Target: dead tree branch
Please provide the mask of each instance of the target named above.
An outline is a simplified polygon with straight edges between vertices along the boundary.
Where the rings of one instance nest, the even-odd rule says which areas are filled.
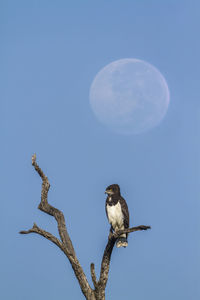
[[[27,231],[22,231],[19,233],[24,234],[33,233],[37,233],[50,240],[60,248],[64,253],[67,257],[71,265],[83,293],[86,298],[91,300],[95,299],[94,296],[94,292],[90,286],[85,275],[83,270],[77,258],[70,238],[67,229],[64,216],[62,212],[56,208],[48,204],[48,193],[50,186],[48,179],[43,172],[36,162],[36,157],[35,153],[32,157],[32,164],[37,172],[40,176],[42,180],[41,202],[38,207],[40,210],[52,216],[56,219],[58,227],[58,231],[60,236],[61,241],[51,234],[38,227],[34,224],[33,228]]]
[[[32,157],[32,164],[42,180],[41,202],[38,207],[38,209],[54,217],[57,222],[58,232],[59,232],[60,240],[56,237],[50,233],[38,227],[35,223],[31,229],[27,230],[20,231],[20,234],[24,234],[35,233],[40,235],[49,240],[61,249],[64,253],[68,259],[70,263],[81,288],[82,292],[87,300],[105,300],[105,290],[108,278],[111,257],[114,245],[117,239],[121,234],[125,233],[129,233],[137,231],[150,229],[150,226],[146,226],[142,225],[119,231],[114,233],[110,232],[109,235],[108,240],[103,256],[101,265],[100,276],[98,281],[95,272],[95,267],[92,262],[90,267],[92,280],[94,285],[94,289],[91,288],[89,284],[85,274],[80,264],[75,252],[72,242],[68,233],[66,225],[64,216],[62,212],[48,203],[48,193],[50,186],[47,176],[43,172],[36,162],[36,157],[35,153]]]
[[[50,233],[40,228],[35,224],[37,223],[34,223],[33,227],[27,231],[21,231],[18,233],[23,234],[36,233],[44,237],[49,240],[55,244],[63,251],[62,243],[61,243],[59,239],[54,236]]]

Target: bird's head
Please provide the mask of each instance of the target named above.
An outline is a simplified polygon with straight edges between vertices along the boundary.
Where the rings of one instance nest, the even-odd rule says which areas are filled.
[[[120,195],[120,188],[118,184],[113,184],[109,186],[108,186],[105,191],[106,194],[111,195]]]

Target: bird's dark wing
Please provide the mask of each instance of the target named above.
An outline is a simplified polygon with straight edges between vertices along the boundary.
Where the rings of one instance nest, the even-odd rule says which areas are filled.
[[[124,217],[124,226],[125,228],[129,228],[129,213],[127,204],[124,198],[122,196],[121,198],[120,196],[119,201],[121,205],[122,212]]]

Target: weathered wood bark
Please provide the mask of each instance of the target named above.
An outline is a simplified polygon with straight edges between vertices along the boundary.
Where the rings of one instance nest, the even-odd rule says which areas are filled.
[[[35,233],[41,235],[55,244],[62,250],[68,259],[71,265],[75,275],[78,281],[83,294],[87,300],[105,300],[105,291],[108,278],[111,256],[116,240],[122,233],[130,233],[136,231],[142,230],[146,230],[151,227],[142,225],[137,227],[133,227],[125,230],[121,230],[116,233],[109,232],[108,241],[103,255],[99,280],[98,281],[95,272],[95,267],[93,263],[91,263],[91,275],[94,288],[90,286],[83,270],[76,255],[72,242],[68,233],[66,225],[64,216],[62,212],[48,203],[48,193],[50,186],[47,176],[43,172],[36,162],[36,157],[35,153],[32,157],[32,164],[37,172],[41,176],[42,182],[41,201],[38,207],[40,210],[52,216],[56,219],[57,223],[60,240],[54,236],[50,233],[38,227],[35,223],[31,229],[24,231],[20,231],[20,234],[24,234]]]

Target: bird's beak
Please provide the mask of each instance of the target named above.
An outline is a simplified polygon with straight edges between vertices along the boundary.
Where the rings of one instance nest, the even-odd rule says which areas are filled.
[[[107,190],[106,189],[105,194],[109,194],[107,195],[112,194],[112,190]]]

